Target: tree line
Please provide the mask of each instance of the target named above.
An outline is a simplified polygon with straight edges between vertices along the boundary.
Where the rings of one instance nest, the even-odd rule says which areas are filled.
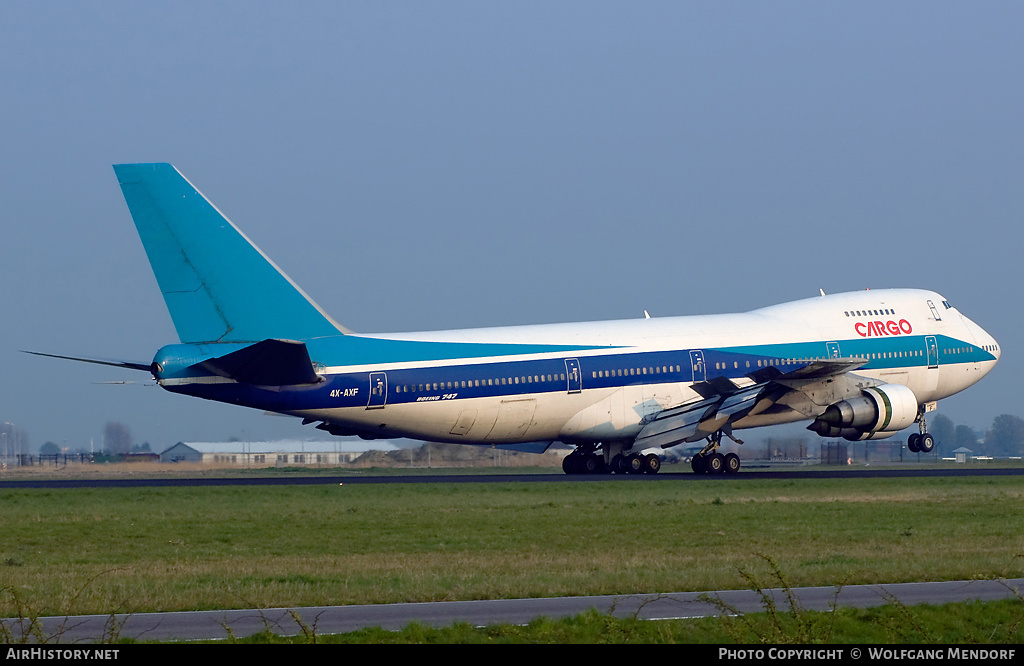
[[[961,424],[956,424],[946,416],[940,414],[928,417],[929,431],[935,440],[937,453],[944,456],[952,456],[953,451],[960,448],[967,448],[975,455],[998,457],[1024,456],[1024,419],[1014,415],[1004,414],[995,417],[992,424],[981,436],[971,427]]]
[[[128,453],[149,452],[150,448],[148,442],[140,445],[135,444],[129,426],[117,421],[108,421],[105,425],[100,444],[96,449],[96,453],[102,456],[118,456]],[[39,455],[56,455],[62,453],[62,448],[51,440],[40,446]],[[87,447],[75,447],[63,453],[80,454],[78,453],[94,453]]]

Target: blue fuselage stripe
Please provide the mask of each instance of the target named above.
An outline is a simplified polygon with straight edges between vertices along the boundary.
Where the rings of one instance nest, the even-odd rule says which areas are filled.
[[[563,356],[495,361],[453,364],[440,363],[413,367],[382,366],[380,370],[332,368],[323,384],[270,390],[239,384],[188,384],[168,389],[209,398],[237,402],[264,409],[280,411],[367,406],[370,399],[371,374],[386,376],[382,405],[498,396],[509,397],[592,389],[606,389],[645,384],[687,383],[718,378],[739,379],[768,366],[788,373],[829,356],[828,342],[805,342],[716,349],[659,351],[628,351],[594,354],[594,348],[566,348]],[[925,367],[931,364],[925,348],[926,335],[886,339],[838,341],[842,356],[867,359],[861,370]],[[973,363],[996,360],[991,353],[968,343],[941,335],[936,337],[940,364]],[[573,383],[565,360],[576,359],[581,381]],[[699,351],[702,366],[694,367],[692,351]],[[536,345],[549,354],[553,350],[547,345]]]

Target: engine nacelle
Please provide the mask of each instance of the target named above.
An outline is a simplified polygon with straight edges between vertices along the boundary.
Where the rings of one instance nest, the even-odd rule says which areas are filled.
[[[823,437],[842,437],[853,441],[890,435],[911,425],[915,422],[918,412],[918,400],[910,388],[898,384],[885,384],[885,385],[863,389],[861,396],[842,401],[829,406],[808,428]]]

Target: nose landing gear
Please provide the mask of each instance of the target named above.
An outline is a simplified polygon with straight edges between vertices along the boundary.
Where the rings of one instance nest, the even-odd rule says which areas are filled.
[[[934,447],[934,439],[932,435],[927,432],[927,425],[925,415],[926,405],[920,405],[916,421],[919,427],[919,433],[912,434],[908,439],[908,448],[911,452],[920,453],[930,453]]]

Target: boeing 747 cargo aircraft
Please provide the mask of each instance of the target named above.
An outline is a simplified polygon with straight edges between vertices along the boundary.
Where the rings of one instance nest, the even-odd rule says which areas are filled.
[[[970,387],[993,368],[1001,353],[997,341],[936,292],[913,289],[872,290],[819,296],[744,313],[393,334],[358,334],[328,316],[171,164],[128,164],[113,167],[181,342],[160,348],[151,363],[93,361],[147,371],[168,391],[294,416],[334,435],[373,438],[401,438],[543,451],[556,440],[576,447],[563,463],[566,473],[656,473],[662,460],[655,452],[686,443],[705,443],[691,465],[696,473],[737,473],[739,456],[720,453],[721,441],[739,429],[805,421],[817,435],[854,440],[889,437],[916,424],[907,444],[911,451],[929,452],[934,446],[924,418],[937,401]]]

